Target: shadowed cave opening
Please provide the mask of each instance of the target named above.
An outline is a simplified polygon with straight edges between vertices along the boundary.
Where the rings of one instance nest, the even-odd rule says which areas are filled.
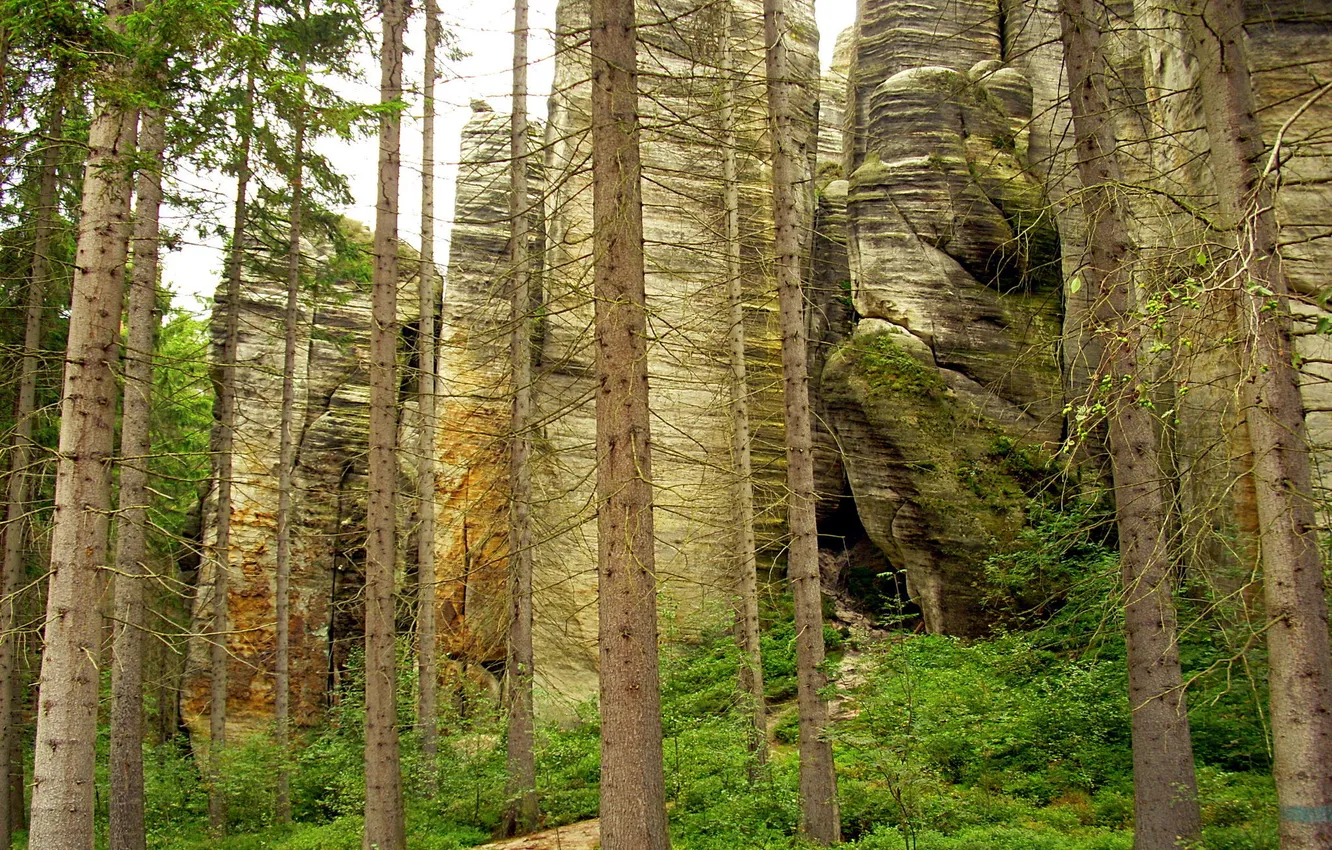
[[[853,495],[846,491],[834,509],[818,519],[820,558],[820,565],[825,592],[834,595],[858,612],[868,616],[877,624],[895,623],[903,628],[915,628],[921,617],[920,607],[908,596],[905,573],[892,565],[886,556],[871,540],[861,521]]]

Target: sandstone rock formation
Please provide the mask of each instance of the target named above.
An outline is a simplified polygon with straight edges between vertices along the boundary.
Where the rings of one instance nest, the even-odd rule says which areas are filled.
[[[449,260],[440,329],[439,427],[435,446],[438,460],[436,596],[443,654],[464,664],[503,664],[508,623],[507,583],[510,403],[509,335],[511,331],[508,268],[510,115],[494,112],[486,103],[474,101],[472,118],[463,129]],[[537,260],[538,291],[544,227],[540,212],[541,152],[534,143],[529,179],[533,187],[530,255]]]
[[[1077,286],[1084,230],[1068,127],[1056,0],[861,0],[857,25],[839,38],[834,66],[816,82],[811,5],[788,6],[806,124],[809,318],[820,518],[832,574],[872,543],[906,584],[930,631],[975,635],[992,625],[980,584],[985,557],[1010,545],[1025,523],[1033,483],[1015,461],[1039,455],[1095,467],[1099,346],[1091,293]],[[656,517],[664,631],[679,635],[729,608],[734,584],[722,155],[722,86],[734,85],[754,459],[763,563],[780,564],[785,519],[779,347],[771,277],[768,145],[759,2],[703,7],[669,0],[638,7]],[[1240,379],[1225,290],[1209,277],[1218,253],[1207,242],[1207,212],[1214,200],[1192,62],[1170,3],[1119,2],[1107,41],[1116,72],[1121,146],[1159,358],[1152,397],[1171,432],[1183,525],[1202,543],[1186,554],[1192,566],[1236,590],[1251,579],[1253,519],[1245,476],[1247,441],[1233,388]],[[595,694],[597,657],[588,74],[585,0],[560,3],[555,91],[533,180],[533,255],[543,259],[535,326],[536,645],[539,695],[548,711]],[[504,655],[508,419],[507,118],[480,104],[466,130],[441,331],[439,562],[419,574],[436,582],[443,649],[462,666],[499,671]],[[360,636],[356,602],[364,505],[366,286],[351,255],[312,246],[329,268],[303,302],[298,392],[301,415],[292,636],[298,717],[310,719]],[[1254,3],[1250,35],[1261,113],[1282,185],[1277,198],[1287,269],[1297,294],[1306,401],[1318,463],[1332,464],[1332,346],[1324,300],[1332,249],[1326,211],[1332,208],[1332,96],[1318,97],[1332,70],[1328,14],[1301,0]],[[271,706],[273,508],[281,305],[279,276],[256,269],[248,276],[243,309],[232,610],[232,722],[239,729],[257,728]],[[197,726],[207,708],[206,641],[194,641],[185,715]],[[414,407],[404,392],[404,484],[414,473]],[[204,564],[195,619],[207,609],[210,564]],[[403,591],[414,593],[410,556],[404,558]]]
[[[362,226],[344,221],[336,238],[305,243],[313,274],[301,297],[296,366],[296,454],[290,618],[292,717],[297,724],[316,722],[328,692],[342,681],[349,654],[362,642],[363,604],[359,598],[363,577],[368,411],[369,235]],[[275,633],[274,602],[278,443],[286,297],[283,267],[260,256],[247,265],[242,293],[237,371],[237,399],[229,587],[228,739],[235,741],[268,725],[272,718]],[[208,554],[216,539],[216,492],[209,492],[205,505],[204,558],[200,569],[182,705],[182,720],[193,730],[207,735],[211,673],[208,666],[213,579],[218,561]],[[400,302],[404,323],[412,318],[415,264],[406,260]],[[224,288],[218,291],[213,352],[219,352],[227,300]]]
[[[887,2],[863,7],[847,110],[848,244],[854,304],[860,317],[855,338],[832,356],[823,377],[823,399],[841,444],[852,493],[868,535],[905,576],[929,630],[974,635],[986,627],[977,586],[983,554],[1009,542],[1021,523],[1020,491],[997,470],[976,471],[1000,436],[1055,448],[1062,434],[1063,383],[1058,350],[1062,317],[1059,236],[1044,184],[1030,164],[1033,89],[1023,72],[1002,63],[995,11],[982,4],[953,4],[929,39],[921,35],[917,6]],[[910,381],[882,380],[874,372],[879,361],[896,374],[909,366],[922,371]],[[1002,492],[998,522],[967,493],[982,500]]]
[[[726,285],[720,111],[724,48],[735,56],[736,115],[749,366],[760,545],[773,550],[783,523],[784,462],[778,387],[779,349],[772,281],[765,87],[761,75],[763,50],[760,5],[752,0],[704,8],[674,1],[639,5],[639,52],[649,333],[649,374],[659,571],[668,631],[694,628],[700,620],[728,609],[735,583],[729,442]],[[550,701],[584,698],[596,689],[596,531],[593,494],[591,220],[588,56],[582,34],[586,26],[586,4],[567,0],[558,7],[557,64],[548,135],[552,155],[548,167],[546,316],[537,381],[538,418],[545,423],[537,448],[535,523],[540,544],[535,552],[538,686]],[[788,3],[793,66],[808,84],[800,87],[799,109],[813,119],[817,70],[811,3]],[[802,143],[811,155],[815,142],[810,125]]]

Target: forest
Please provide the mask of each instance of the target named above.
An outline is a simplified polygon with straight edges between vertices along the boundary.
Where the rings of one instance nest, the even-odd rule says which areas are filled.
[[[815,0],[519,0],[482,13],[510,46],[505,99],[475,98],[456,138],[437,133],[477,25],[431,0],[0,0],[0,778],[0,850],[669,850],[848,847],[883,850],[1332,850],[1332,674],[1327,587],[1332,478],[1332,2],[1308,0],[858,0],[851,28],[820,34]],[[220,248],[222,272],[188,271],[212,293],[196,311],[171,291],[165,267],[201,244]],[[355,198],[356,166],[332,150],[375,144],[374,198]]]

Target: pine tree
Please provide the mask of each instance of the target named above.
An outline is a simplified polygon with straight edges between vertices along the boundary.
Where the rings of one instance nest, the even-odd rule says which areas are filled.
[[[1265,153],[1246,53],[1243,4],[1237,0],[1193,0],[1186,9],[1195,53],[1201,66],[1200,88],[1219,203],[1218,225],[1230,242],[1231,257],[1218,267],[1235,291],[1244,378],[1239,390],[1251,444],[1267,626],[1271,726],[1282,850],[1332,847],[1332,652],[1329,647],[1328,612],[1312,493],[1311,461],[1293,341],[1287,282],[1281,263],[1270,179],[1281,152]]]
[[[120,322],[128,246],[131,186],[128,165],[135,143],[138,116],[114,87],[128,78],[129,61],[113,56],[102,66],[97,103],[90,128],[74,275],[62,405],[51,560],[37,718],[37,736],[29,846],[51,850],[91,850],[94,842],[94,769],[99,676],[100,614],[96,605],[100,591],[99,570],[106,560],[111,500],[111,476]],[[107,9],[107,26],[118,31],[133,8],[129,0],[110,0]]]
[[[1200,838],[1201,825],[1186,697],[1182,678],[1172,571],[1169,554],[1170,500],[1158,423],[1142,399],[1145,387],[1143,328],[1134,318],[1140,312],[1138,286],[1132,277],[1139,256],[1130,234],[1109,91],[1110,77],[1101,30],[1102,7],[1087,0],[1061,0],[1060,14],[1087,228],[1086,266],[1080,272],[1094,292],[1106,336],[1101,372],[1110,382],[1108,439],[1118,523],[1130,699],[1135,798],[1134,845],[1137,850],[1172,850]]]
[[[796,145],[795,122],[789,89],[792,84],[785,40],[787,34],[782,0],[765,0],[764,9],[769,112],[773,159],[772,172],[778,295],[782,338],[783,393],[788,471],[788,518],[791,540],[788,550],[788,578],[795,601],[802,832],[818,844],[831,844],[840,841],[840,825],[831,742],[827,737],[828,710],[823,691],[828,681],[822,669],[824,654],[821,590],[816,526],[812,430],[808,385],[807,338],[801,277],[800,234],[797,169],[803,164]]]
[[[139,149],[143,162],[136,181],[133,241],[133,266],[128,308],[124,399],[122,405],[120,475],[115,587],[116,631],[113,647],[111,741],[111,799],[110,844],[112,850],[142,850],[145,846],[143,752],[143,685],[147,522],[150,408],[153,385],[153,350],[157,322],[157,284],[163,156],[166,137],[166,112],[159,105],[142,111]]]
[[[745,323],[741,263],[742,257],[735,107],[737,76],[730,43],[733,9],[728,3],[722,39],[722,141],[727,289],[731,378],[732,459],[735,477],[737,637],[742,654],[741,686],[748,699],[751,723],[750,746],[759,768],[767,762],[766,708],[760,643],[753,477],[751,454]]]
[[[51,258],[57,210],[58,169],[60,149],[56,141],[63,137],[67,97],[72,79],[69,69],[59,68],[47,111],[45,130],[51,141],[42,149],[32,259],[25,309],[23,355],[21,360],[16,420],[10,451],[6,498],[6,520],[4,528],[4,557],[0,604],[0,777],[7,781],[14,767],[21,767],[18,727],[18,663],[14,632],[17,621],[16,606],[25,566],[25,541],[31,477],[29,467],[33,459],[33,429],[44,304],[52,272]],[[22,820],[22,812],[9,793],[0,793],[0,850],[10,850],[13,832]]]
[[[366,792],[364,847],[368,850],[405,850],[403,800],[396,712],[395,635],[393,588],[396,547],[395,501],[397,478],[395,448],[397,428],[396,352],[398,339],[396,309],[398,279],[398,216],[400,156],[400,115],[392,108],[401,99],[405,31],[409,8],[407,0],[384,0],[382,8],[381,103],[391,107],[380,116],[378,199],[376,207],[370,358],[369,506],[367,510],[365,646],[366,682],[365,764]]]
[[[665,807],[657,637],[657,619],[646,335],[645,278],[638,117],[634,0],[591,0],[592,150],[595,334],[599,654],[601,725],[601,839],[604,850],[666,850],[669,846]]]
[[[240,144],[236,160],[236,194],[227,269],[226,309],[216,407],[217,426],[214,453],[214,470],[216,498],[216,536],[213,547],[212,622],[210,645],[209,823],[215,834],[225,833],[228,814],[220,773],[222,751],[226,744],[226,723],[228,692],[228,635],[229,577],[232,567],[230,533],[232,517],[232,480],[236,417],[236,377],[241,293],[249,217],[249,184],[253,173],[252,152],[257,82],[254,56],[246,58],[243,100],[235,121]],[[248,33],[251,43],[257,38],[262,5],[261,0],[253,0]]]
[[[533,686],[533,575],[531,501],[532,354],[530,321],[531,285],[528,226],[529,211],[527,90],[528,0],[515,0],[514,40],[510,145],[509,239],[511,345],[510,360],[512,388],[509,557],[511,610],[506,670],[508,678],[507,769],[507,803],[501,832],[509,836],[535,830],[539,813],[536,792]]]
[[[434,260],[435,218],[434,208],[435,146],[437,55],[441,34],[438,5],[434,0],[426,0],[426,42],[424,64],[422,149],[422,188],[421,205],[422,233],[418,284],[420,312],[418,342],[420,365],[418,395],[421,426],[419,438],[421,447],[418,471],[418,589],[417,612],[418,662],[418,724],[431,787],[438,753],[438,642],[436,618],[436,489],[438,485],[435,458],[437,419],[436,394],[438,351],[435,309],[439,298],[438,275]]]

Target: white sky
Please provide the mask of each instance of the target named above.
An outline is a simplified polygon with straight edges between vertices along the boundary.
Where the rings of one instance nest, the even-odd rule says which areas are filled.
[[[511,85],[512,5],[492,0],[451,0],[443,14],[446,25],[457,34],[457,45],[469,55],[460,61],[442,63],[442,77],[437,85],[436,166],[436,258],[442,269],[446,266],[460,133],[471,114],[470,101],[479,98],[487,100],[497,111],[507,111]],[[164,208],[162,224],[183,235],[183,248],[163,258],[163,284],[174,293],[177,306],[198,311],[202,306],[201,297],[212,295],[221,278],[224,260],[221,240],[198,241],[197,229],[180,209]],[[347,176],[354,202],[338,212],[372,226],[377,168],[377,139],[372,135],[354,142],[323,138],[316,148]],[[409,108],[410,118],[403,123],[399,237],[414,246],[420,242],[421,138],[420,100],[417,96]],[[551,87],[555,0],[530,0],[531,27],[528,114],[542,120],[546,114],[545,97]],[[855,0],[817,0],[816,7],[822,65],[828,67],[837,33],[854,22]],[[220,221],[231,221],[234,180],[217,175],[185,175],[175,178],[179,189],[210,194]],[[419,14],[412,19],[408,35],[407,87],[419,91],[424,21]],[[377,100],[378,65],[369,54],[362,57],[365,81],[339,86],[342,95],[365,101]]]

